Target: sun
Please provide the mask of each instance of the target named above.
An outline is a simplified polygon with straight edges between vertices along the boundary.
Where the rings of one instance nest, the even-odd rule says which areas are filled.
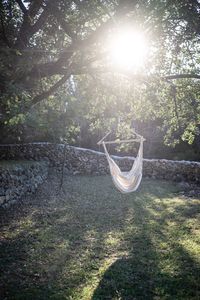
[[[112,64],[119,67],[127,69],[137,69],[143,66],[144,64],[147,53],[147,41],[143,33],[139,31],[129,30],[122,30],[117,33],[118,34],[113,35],[109,44],[109,58]]]

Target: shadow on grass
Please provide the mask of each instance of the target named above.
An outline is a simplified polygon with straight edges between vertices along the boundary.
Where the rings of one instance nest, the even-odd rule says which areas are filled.
[[[3,239],[0,245],[1,256],[0,260],[1,276],[0,290],[2,299],[16,300],[35,299],[39,300],[100,299],[197,299],[199,285],[198,278],[199,270],[193,259],[179,244],[178,240],[173,235],[173,227],[168,227],[168,221],[172,219],[177,224],[184,219],[187,207],[182,208],[182,204],[178,205],[170,212],[170,216],[166,213],[170,207],[164,199],[173,199],[175,189],[171,184],[164,182],[145,181],[138,193],[123,196],[113,189],[112,183],[105,177],[79,177],[66,178],[65,188],[66,194],[58,196],[54,193],[55,187],[55,177],[50,178],[50,182],[36,193],[34,200],[29,208],[23,212],[19,211],[16,220],[10,215],[3,227]],[[95,286],[100,276],[98,272],[104,262],[113,255],[118,258],[105,272],[98,286],[95,291],[83,296],[82,291],[85,286]]]
[[[175,266],[174,271],[164,270],[160,265],[161,256],[156,251],[149,238],[143,234],[133,238],[132,242],[134,249],[128,256],[117,260],[107,269],[93,295],[92,300],[117,299],[123,300],[144,299],[174,299],[178,300],[200,299],[200,266],[182,247],[178,246],[174,247],[170,255],[173,257]],[[166,254],[166,258],[162,258],[167,263],[168,258]]]
[[[123,300],[142,299],[153,299],[155,287],[155,283],[154,281],[155,275],[158,271],[156,253],[152,246],[149,238],[142,231],[141,234],[135,236],[130,243],[130,249],[132,249],[128,256],[123,258],[119,259],[110,266],[106,271],[103,276],[103,277],[94,293],[92,298],[93,300],[108,299],[119,299]]]
[[[144,299],[174,299],[178,300],[200,299],[200,264],[180,244],[181,232],[182,227],[191,235],[190,231],[184,224],[184,220],[187,221],[187,217],[194,218],[198,218],[199,210],[198,203],[179,204],[172,210],[170,206],[165,203],[155,204],[151,201],[151,209],[149,212],[149,201],[151,197],[144,196],[142,202],[133,202],[132,217],[129,216],[129,228],[131,228],[125,236],[124,239],[128,245],[129,252],[127,257],[124,257],[117,260],[107,269],[93,294],[92,300],[117,299],[123,300]],[[176,230],[167,223],[173,220]],[[170,214],[165,212],[170,208]],[[136,227],[137,234],[134,233]]]

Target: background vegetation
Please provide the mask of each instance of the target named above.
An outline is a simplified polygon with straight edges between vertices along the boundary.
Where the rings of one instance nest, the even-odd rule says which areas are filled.
[[[199,160],[200,133],[200,91],[199,87],[200,49],[199,43],[200,35],[200,4],[198,0],[155,0],[143,1],[97,0],[91,1],[37,0],[1,0],[0,5],[0,125],[1,134],[0,143],[38,141],[64,142],[95,149],[97,140],[110,129],[119,137],[130,137],[134,128],[146,137],[148,141],[145,148],[145,157],[162,157]],[[115,31],[124,26],[124,24],[143,31],[148,41],[148,58],[143,67],[137,70],[126,70],[113,65],[109,58],[106,45]],[[133,149],[124,149],[132,153]]]

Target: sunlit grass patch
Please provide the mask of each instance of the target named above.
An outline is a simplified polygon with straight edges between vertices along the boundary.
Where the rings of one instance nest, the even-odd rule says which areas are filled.
[[[58,182],[55,175],[51,175],[49,181],[30,199],[31,207],[27,201],[13,217],[7,210],[8,218],[3,224],[2,229],[3,240],[0,250],[2,254],[0,261],[2,280],[0,287],[4,298],[11,299],[55,299],[59,300],[70,299],[76,300],[121,299],[198,299],[200,295],[200,266],[199,208],[200,200],[196,199],[179,197],[177,184],[161,181],[143,180],[141,187],[137,192],[126,195],[121,194],[115,190],[110,177],[104,176],[97,177],[83,176],[65,177],[64,190],[60,194],[56,193]]]

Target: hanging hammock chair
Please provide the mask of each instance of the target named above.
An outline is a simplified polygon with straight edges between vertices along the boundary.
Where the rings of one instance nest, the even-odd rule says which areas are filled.
[[[128,193],[136,191],[140,184],[142,178],[143,148],[143,143],[145,140],[143,137],[135,133],[136,135],[139,139],[124,140],[118,141],[120,140],[114,141],[108,141],[104,142],[104,139],[111,133],[108,133],[105,137],[98,142],[98,145],[102,144],[103,145],[107,160],[108,160],[110,171],[112,178],[114,184],[119,191],[123,193]],[[106,144],[119,143],[131,142],[133,141],[139,141],[140,143],[138,153],[135,159],[131,169],[130,171],[126,172],[121,171],[119,167],[111,157],[108,152],[106,146]]]

